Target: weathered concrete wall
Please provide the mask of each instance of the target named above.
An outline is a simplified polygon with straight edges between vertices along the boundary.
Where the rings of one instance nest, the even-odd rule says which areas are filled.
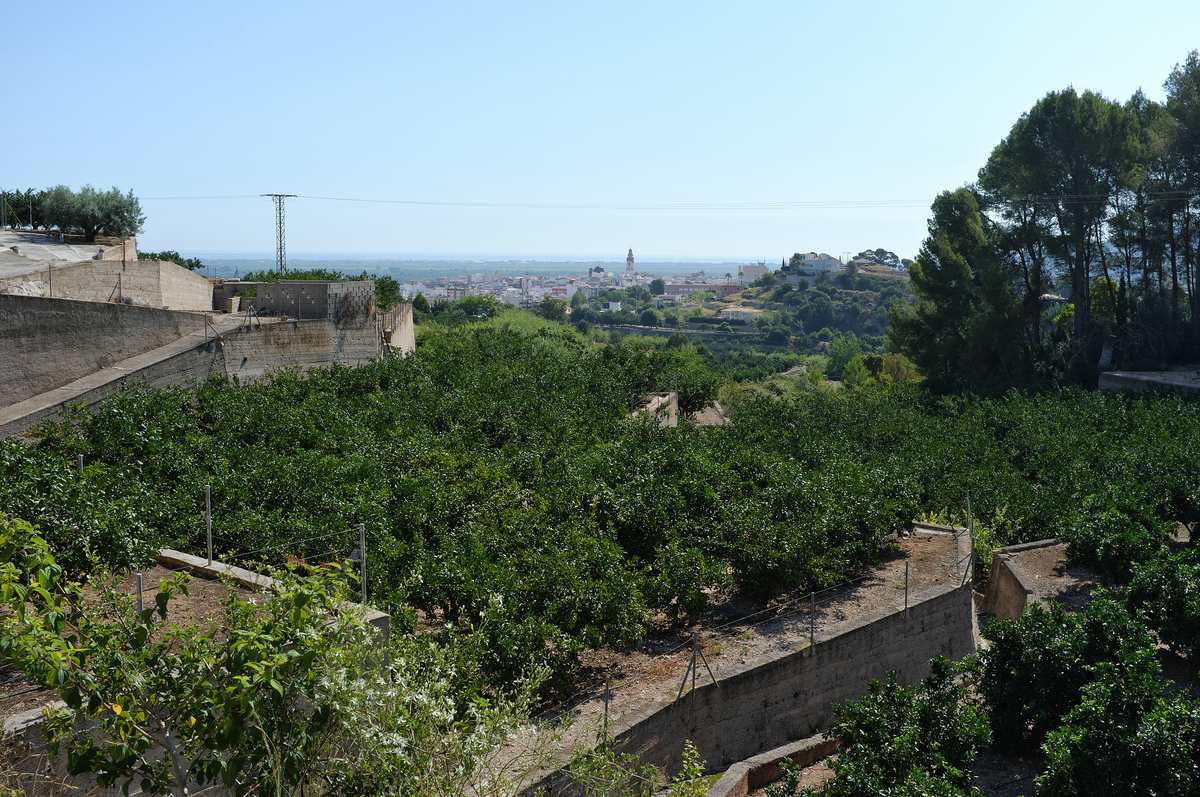
[[[370,280],[331,282],[297,280],[268,283],[253,283],[257,296],[248,300],[262,315],[276,315],[303,320],[330,319],[343,326],[354,323],[365,324],[375,318],[375,284]],[[247,291],[251,284],[243,283],[239,286],[230,285],[233,290]]]
[[[94,302],[123,302],[141,306],[202,311],[212,310],[211,287],[207,279],[170,262],[131,259],[123,263],[118,260],[92,260],[62,265],[51,265],[37,272],[0,280],[0,294],[11,293]]]
[[[678,392],[653,393],[642,396],[637,407],[630,413],[630,417],[649,416],[655,419],[659,426],[669,428],[676,427],[678,423],[679,412],[678,403]]]
[[[179,310],[210,310],[212,306],[212,286],[208,279],[174,263],[162,261],[148,261],[158,263],[160,275],[160,298],[161,306]]]
[[[242,331],[224,340],[225,364],[228,377],[243,382],[258,380],[273,372],[292,368],[302,370],[338,363],[353,365],[366,364],[381,354],[381,336],[375,325],[356,327],[339,327],[329,320],[307,320],[282,322]]]
[[[416,349],[413,307],[412,302],[403,302],[395,305],[387,310],[379,312],[380,323],[384,339],[384,344],[395,353],[404,354],[412,353]]]
[[[251,382],[289,368],[302,370],[334,364],[363,365],[381,356],[383,346],[376,318],[360,319],[363,323],[340,326],[329,320],[265,322],[246,329],[237,316],[215,316],[207,329],[203,315],[114,304],[0,295],[0,374],[10,378],[0,379],[0,436],[23,435],[41,421],[60,415],[66,406],[79,405],[89,407],[134,384],[150,387],[193,386],[216,373],[232,381]]]
[[[975,651],[972,586],[941,585],[913,596],[910,606],[862,618],[845,632],[823,639],[818,635],[816,644],[757,667],[753,666],[697,688],[677,701],[653,703],[622,725],[614,740],[617,747],[669,772],[677,771],[684,741],[692,740],[710,769],[720,770],[764,751],[810,735],[831,725],[833,706],[864,694],[870,681],[894,670],[902,683],[912,683],[928,675],[930,659],[942,655],[956,660]],[[526,795],[546,787],[553,796],[578,793],[557,772],[530,786]]]
[[[166,344],[186,334],[203,329],[204,317],[198,314],[116,304],[20,296],[0,295],[0,406],[7,406],[55,388],[128,358]]]
[[[122,361],[117,366],[90,374],[65,385],[0,409],[0,438],[25,434],[40,422],[59,416],[68,406],[92,407],[108,397],[133,386],[159,387],[196,385],[214,374],[224,374],[224,358],[217,341],[204,342],[198,333],[193,334],[166,345]]]

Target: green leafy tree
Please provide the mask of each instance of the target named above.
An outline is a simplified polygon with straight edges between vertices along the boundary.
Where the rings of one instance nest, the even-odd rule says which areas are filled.
[[[548,320],[561,322],[566,320],[568,304],[565,301],[547,296],[535,307],[535,312],[542,317]]]
[[[179,252],[172,250],[165,250],[157,252],[144,252],[140,251],[136,254],[139,260],[149,260],[173,262],[180,266],[193,271],[204,269],[204,263],[198,258],[185,258]]]
[[[1083,688],[1078,703],[1064,716],[1062,726],[1049,734],[1044,745],[1046,769],[1038,779],[1039,794],[1049,797],[1074,797],[1110,793],[1182,797],[1200,792],[1200,701],[1167,691],[1152,649],[1143,648],[1098,665],[1095,680]]]
[[[145,221],[139,202],[132,192],[123,193],[115,187],[107,191],[99,191],[88,184],[76,192],[61,184],[49,190],[41,199],[41,223],[48,227],[56,227],[64,232],[81,234],[89,241],[94,241],[100,233],[123,238],[140,233]]]
[[[1113,599],[1102,596],[1095,598],[1084,616],[1069,614],[1056,604],[1049,609],[1035,604],[1015,620],[998,620],[984,628],[984,636],[991,643],[982,656],[984,664],[979,689],[987,704],[995,743],[1010,749],[1037,745],[1077,703],[1082,687],[1094,677],[1096,666],[1132,651],[1153,650],[1153,643],[1146,628]]]
[[[659,296],[665,294],[666,284],[662,278],[654,278],[649,285],[649,291],[652,296]]]
[[[970,697],[968,690],[955,681],[955,666],[942,657],[932,661],[930,675],[915,687],[900,686],[893,672],[887,679],[873,681],[866,696],[836,708],[837,721],[830,733],[842,743],[839,755],[832,765],[836,776],[820,788],[809,792],[795,790],[795,781],[768,790],[768,797],[859,797],[863,795],[939,795],[943,797],[972,797],[980,793],[971,786],[973,776],[968,766],[990,739],[986,716]]]
[[[894,348],[913,360],[935,389],[958,389],[968,385],[976,389],[993,389],[1025,381],[1019,343],[1014,349],[1014,327],[1020,332],[1020,318],[1014,316],[1014,308],[996,247],[992,241],[977,196],[968,188],[941,194],[934,202],[929,234],[909,274],[916,297],[912,306],[895,308],[887,335]]]
[[[836,379],[842,378],[845,369],[850,362],[862,352],[862,345],[856,335],[838,335],[831,341],[830,350],[830,357],[827,371],[830,377]]]
[[[101,785],[137,786],[147,793],[183,795],[205,785],[219,785],[236,794],[292,794],[315,790],[343,794],[439,795],[458,792],[486,776],[487,756],[529,708],[528,702],[476,703],[467,716],[457,718],[449,679],[426,653],[407,651],[427,659],[419,670],[402,659],[391,666],[361,612],[346,605],[346,578],[336,566],[305,575],[287,573],[264,599],[250,602],[231,591],[225,603],[221,630],[171,624],[173,602],[189,591],[186,575],[165,578],[148,608],[138,612],[131,597],[100,578],[94,600],[66,578],[31,525],[0,515],[0,595],[6,610],[0,617],[0,649],[7,661],[61,694],[66,707],[50,710],[46,729],[53,748],[65,752],[69,772],[93,775]]]
[[[1188,562],[1182,555],[1165,555],[1161,554],[1134,567],[1127,595],[1131,608],[1144,614],[1150,627],[1154,629],[1162,641],[1184,655],[1195,656],[1200,649],[1200,564]]]

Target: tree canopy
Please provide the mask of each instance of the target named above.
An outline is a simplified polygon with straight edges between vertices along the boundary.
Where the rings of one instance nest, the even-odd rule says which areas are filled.
[[[973,185],[941,194],[934,202],[927,240],[911,270],[916,303],[893,313],[891,344],[918,362],[936,388],[988,390],[1061,381],[1094,384],[1102,360],[1120,368],[1159,368],[1200,355],[1200,63],[1194,52],[1166,80],[1166,103],[1157,103],[1139,92],[1124,103],[1072,88],[1048,93],[1023,114],[992,152]]]

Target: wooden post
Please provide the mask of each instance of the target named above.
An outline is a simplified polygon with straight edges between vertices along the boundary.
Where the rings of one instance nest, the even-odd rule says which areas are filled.
[[[213,565],[213,550],[212,517],[211,483],[208,483],[205,489],[205,511],[206,527],[207,549],[208,565]]]
[[[367,553],[365,531],[365,523],[359,523],[358,525],[360,564],[361,592],[361,603],[365,605],[367,602],[368,591],[367,584]]]

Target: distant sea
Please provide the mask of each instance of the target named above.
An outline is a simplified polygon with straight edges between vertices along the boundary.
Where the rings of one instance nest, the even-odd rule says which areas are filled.
[[[607,270],[624,271],[625,260],[579,259],[395,259],[335,257],[293,257],[288,259],[289,268],[304,269],[321,267],[355,275],[365,271],[372,274],[389,275],[403,283],[431,281],[443,277],[463,277],[474,274],[535,275],[586,274],[588,268],[603,265]],[[753,260],[720,260],[636,261],[637,270],[642,273],[665,275],[693,273],[702,270],[709,276],[721,279],[727,273],[736,276],[739,265]],[[274,268],[274,258],[202,257],[207,275],[224,277],[241,276],[249,272]]]

